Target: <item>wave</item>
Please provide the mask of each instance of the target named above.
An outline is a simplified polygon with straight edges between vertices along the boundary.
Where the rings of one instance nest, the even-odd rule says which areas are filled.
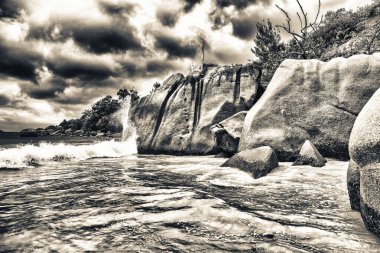
[[[119,142],[114,140],[98,142],[98,143],[82,145],[76,145],[61,143],[54,143],[42,142],[37,145],[25,144],[27,145],[20,145],[15,148],[0,149],[0,168],[6,168],[10,169],[15,168],[33,167],[52,162],[76,161],[80,161],[98,157],[120,157],[138,153],[137,152],[135,136],[132,136],[125,141],[121,141]]]

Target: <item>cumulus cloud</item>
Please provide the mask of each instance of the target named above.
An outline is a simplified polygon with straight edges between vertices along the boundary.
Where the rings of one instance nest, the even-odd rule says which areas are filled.
[[[254,28],[250,29],[249,25],[256,26],[252,23],[255,21],[248,20],[245,12],[244,14],[245,9],[252,6],[266,6],[271,4],[272,0],[214,0],[214,8],[210,11],[209,16],[209,20],[213,25],[213,29],[220,29],[228,24],[232,23],[234,35],[244,39],[248,37],[252,37],[252,31],[254,34]],[[248,21],[248,24],[244,22],[244,21]]]
[[[197,46],[194,42],[194,38],[180,38],[168,33],[164,32],[158,32],[154,34],[155,43],[154,44],[155,49],[165,51],[169,58],[194,58],[197,53]]]
[[[193,10],[194,7],[198,4],[202,2],[202,0],[182,0],[184,3],[183,11],[184,9],[185,13],[187,13]]]
[[[18,78],[22,80],[28,80],[34,83],[37,83],[39,78],[38,73],[38,69],[43,65],[43,59],[42,55],[37,52],[33,47],[31,47],[26,43],[18,43],[16,44],[12,42],[0,37],[0,74],[13,77]]]
[[[113,67],[110,63],[103,62],[97,57],[72,57],[61,55],[54,55],[48,58],[47,63],[47,67],[55,74],[61,77],[66,78],[77,78],[81,80],[87,81],[96,80],[103,80],[117,74]]]
[[[0,3],[0,20],[3,19],[16,19],[20,17],[23,10],[25,10],[25,5],[23,1],[21,0],[1,0]]]
[[[235,17],[231,19],[233,35],[237,37],[245,40],[249,40],[253,38],[256,32],[256,26],[257,20],[255,16],[241,15],[242,16]]]
[[[164,26],[170,27],[174,27],[178,20],[180,16],[180,14],[179,12],[175,10],[165,9],[162,8],[157,11],[156,16],[160,23]]]
[[[7,96],[4,94],[0,94],[0,107],[9,105],[11,101],[11,99]]]
[[[31,28],[27,37],[29,39],[41,39],[54,42],[62,42],[72,38],[77,44],[77,45],[89,52],[100,54],[107,53],[121,53],[129,50],[132,51],[139,51],[143,50],[142,41],[137,37],[135,28],[129,25],[128,22],[122,22],[115,20],[107,22],[95,22],[75,19],[73,20],[64,20],[50,22],[46,25],[33,25]]]
[[[135,4],[126,2],[118,2],[118,3],[106,1],[107,0],[99,0],[98,3],[102,11],[109,15],[122,15],[134,13],[133,12],[136,6]]]

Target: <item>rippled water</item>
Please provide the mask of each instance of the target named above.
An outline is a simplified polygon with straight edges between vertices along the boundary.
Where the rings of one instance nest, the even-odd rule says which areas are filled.
[[[350,210],[346,188],[346,175],[347,163],[331,161],[324,168],[313,168],[306,166],[293,167],[286,163],[264,178],[254,180],[249,174],[235,169],[218,167],[225,159],[206,157],[133,156],[117,158],[99,158],[82,161],[52,163],[35,168],[0,171],[0,248],[2,252],[69,252],[92,251],[153,252],[353,252],[379,252],[380,241],[365,230],[359,214]]]

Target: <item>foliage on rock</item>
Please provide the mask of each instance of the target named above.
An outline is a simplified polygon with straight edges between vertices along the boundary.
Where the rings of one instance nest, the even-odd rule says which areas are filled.
[[[275,27],[270,20],[261,22],[257,24],[257,34],[254,40],[255,45],[252,51],[257,58],[254,63],[262,69],[261,84],[265,87],[270,81],[274,73],[283,60],[288,59],[317,59],[325,61],[338,57],[349,57],[356,54],[370,54],[380,51],[380,1],[374,0],[372,4],[360,8],[355,12],[349,10],[341,9],[327,12],[323,18],[309,21],[303,20],[304,11],[298,1],[301,11],[297,15],[301,23],[301,27],[298,31],[294,30],[288,13],[283,9],[278,7],[284,14],[286,23]],[[287,42],[281,42],[280,33],[278,28],[283,29],[293,37]]]

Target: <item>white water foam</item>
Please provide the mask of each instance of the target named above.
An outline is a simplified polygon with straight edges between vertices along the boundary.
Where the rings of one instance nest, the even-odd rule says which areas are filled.
[[[15,148],[0,149],[0,168],[19,168],[39,165],[51,162],[74,161],[79,161],[86,160],[90,158],[101,157],[120,157],[138,153],[137,152],[136,137],[136,132],[135,130],[128,121],[128,115],[130,107],[130,100],[126,99],[119,114],[123,124],[123,136],[122,141],[118,141],[112,140],[99,142],[94,144],[76,145],[61,143],[55,143],[41,142],[36,145],[27,144],[25,145],[20,145]]]

